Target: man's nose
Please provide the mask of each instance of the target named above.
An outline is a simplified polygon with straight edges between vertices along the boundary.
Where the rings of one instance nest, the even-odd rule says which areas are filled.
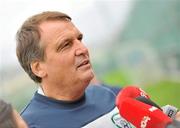
[[[88,50],[86,46],[81,42],[80,41],[77,45],[79,46],[76,48],[75,54],[76,56],[81,55],[88,55]]]

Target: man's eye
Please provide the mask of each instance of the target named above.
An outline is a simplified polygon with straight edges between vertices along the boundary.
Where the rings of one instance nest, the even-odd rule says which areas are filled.
[[[65,43],[64,47],[69,46],[69,43]]]
[[[82,37],[80,37],[77,39],[81,41],[82,39]]]
[[[70,46],[72,44],[70,42],[66,42],[63,46],[63,48],[66,48]]]
[[[83,37],[81,34],[78,38],[78,40],[82,41]]]

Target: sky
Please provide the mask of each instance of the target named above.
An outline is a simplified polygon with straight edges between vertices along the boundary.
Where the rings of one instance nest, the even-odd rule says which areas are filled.
[[[113,32],[117,27],[119,25],[123,26],[125,22],[126,18],[134,0],[35,0],[0,0],[0,14],[1,18],[0,23],[0,36],[1,34],[0,43],[0,70],[5,67],[9,65],[16,65],[18,61],[17,62],[15,51],[16,46],[15,35],[18,29],[24,21],[29,17],[37,13],[49,10],[52,11],[60,11],[66,13],[72,17],[73,21],[78,28],[83,32],[85,38],[84,39],[87,45],[94,45],[94,43],[98,44],[99,43],[104,43],[100,40],[103,38],[104,40],[109,38],[109,35],[113,34]]]

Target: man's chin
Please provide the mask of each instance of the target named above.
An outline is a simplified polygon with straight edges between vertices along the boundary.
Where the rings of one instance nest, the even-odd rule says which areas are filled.
[[[90,72],[86,72],[86,75],[85,73],[83,77],[85,78],[83,78],[86,83],[89,84],[94,77],[94,74],[91,70]]]

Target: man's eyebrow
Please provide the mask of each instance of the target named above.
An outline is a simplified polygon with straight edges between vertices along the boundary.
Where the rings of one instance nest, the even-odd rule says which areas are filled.
[[[58,49],[61,47],[62,47],[63,43],[65,40],[66,39],[61,39],[61,38],[57,40],[56,41],[55,47]]]
[[[64,43],[71,40],[73,38],[71,37],[66,37],[62,39],[58,39],[56,45],[56,49],[58,49],[62,47],[63,47]]]

